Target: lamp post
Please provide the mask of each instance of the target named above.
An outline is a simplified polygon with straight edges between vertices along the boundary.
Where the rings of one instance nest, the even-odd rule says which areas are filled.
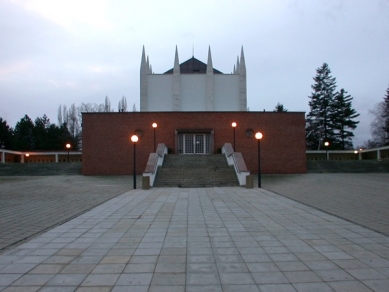
[[[326,160],[329,160],[328,153],[328,147],[330,144],[327,140],[324,144],[324,145],[326,148]]]
[[[152,151],[156,151],[156,133],[157,123],[153,123],[152,125],[153,129],[154,139],[154,150]]]
[[[233,142],[234,152],[236,152],[235,137],[235,129],[237,125],[237,124],[238,123],[234,122],[230,125],[232,125],[233,131]]]
[[[260,140],[262,139],[263,135],[261,132],[257,132],[255,135],[256,140],[257,138],[258,150],[258,188],[261,188],[261,176],[260,159]]]
[[[71,146],[71,145],[72,144],[68,143],[67,142],[66,147],[68,150],[68,160],[67,158],[69,164],[70,161],[69,157],[69,153]]]
[[[131,135],[131,141],[132,141],[134,146],[133,158],[133,189],[136,189],[136,143],[137,143],[139,138],[138,137],[137,135],[133,135],[132,137]]]

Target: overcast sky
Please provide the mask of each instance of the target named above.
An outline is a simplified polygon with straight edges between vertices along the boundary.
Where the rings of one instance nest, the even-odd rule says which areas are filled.
[[[242,46],[245,53],[247,75],[248,105],[251,111],[273,110],[278,101],[290,111],[309,111],[308,104],[316,69],[326,62],[337,80],[338,89],[343,88],[354,97],[353,106],[360,114],[360,123],[355,132],[357,145],[370,138],[370,118],[368,111],[382,100],[389,85],[389,0],[274,0],[199,0],[195,1],[175,0],[127,0],[98,1],[91,0],[0,0],[0,115],[12,127],[27,113],[33,120],[46,114],[53,123],[57,123],[57,110],[60,104],[103,103],[106,95],[111,101],[112,106],[117,112],[117,105],[122,96],[126,96],[129,108],[135,103],[139,110],[139,71],[143,44],[155,74],[162,73],[173,67],[175,46],[178,46],[180,63],[192,57],[193,47],[195,57],[206,63],[208,46],[211,46],[214,67],[224,73],[231,73]]]

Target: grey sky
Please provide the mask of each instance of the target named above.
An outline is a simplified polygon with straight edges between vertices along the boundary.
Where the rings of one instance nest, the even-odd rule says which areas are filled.
[[[113,107],[117,112],[117,103],[125,95],[130,109],[134,102],[139,110],[139,70],[142,46],[144,45],[154,72],[162,73],[173,67],[175,46],[178,46],[180,63],[191,57],[193,46],[195,57],[206,63],[208,46],[211,46],[214,67],[225,73],[231,73],[242,45],[244,47],[247,71],[248,105],[252,111],[272,110],[279,101],[290,111],[309,111],[308,102],[316,69],[325,62],[329,64],[333,76],[337,79],[338,89],[343,88],[354,97],[353,105],[360,114],[361,123],[355,132],[355,143],[359,144],[370,138],[368,110],[381,101],[389,84],[389,1],[385,0],[247,0],[241,1],[219,0],[124,1],[42,0],[0,0],[0,116],[12,126],[26,114],[33,119],[46,113],[52,122],[57,123],[58,105],[87,102],[102,103],[107,95],[110,99]]]

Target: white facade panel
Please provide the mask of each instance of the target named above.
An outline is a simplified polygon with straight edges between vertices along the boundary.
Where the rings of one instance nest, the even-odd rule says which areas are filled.
[[[206,74],[181,74],[181,111],[206,111]]]
[[[210,48],[208,52],[208,60],[206,64],[193,57],[181,64],[179,64],[178,52],[176,47],[174,63],[174,67],[163,74],[154,74],[143,48],[140,75],[140,111],[247,111],[247,103],[246,70],[244,56],[242,47],[240,60],[238,59],[232,74],[225,74],[213,68]]]
[[[173,111],[173,74],[167,74],[159,75],[155,74],[147,75],[147,111]]]
[[[239,75],[233,74],[229,75],[225,74],[214,74],[214,103],[216,111],[240,111],[239,94]]]

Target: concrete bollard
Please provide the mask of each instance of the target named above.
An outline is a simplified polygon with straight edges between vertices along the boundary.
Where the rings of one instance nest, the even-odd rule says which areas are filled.
[[[150,177],[148,176],[142,176],[142,190],[149,190],[150,188]]]
[[[253,177],[254,179],[253,175],[247,175],[246,178],[246,188],[251,189],[253,188]]]

